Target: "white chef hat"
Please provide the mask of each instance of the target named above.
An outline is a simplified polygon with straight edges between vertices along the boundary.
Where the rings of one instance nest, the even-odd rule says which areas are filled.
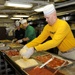
[[[21,25],[20,24],[18,20],[15,22],[16,27],[17,26]]]
[[[44,15],[48,15],[54,12],[55,10],[56,12],[54,5],[52,4],[48,4],[50,5],[46,5],[43,9],[43,11]]]
[[[27,22],[26,18],[25,20],[24,18],[22,21],[21,19],[21,24],[23,24]]]

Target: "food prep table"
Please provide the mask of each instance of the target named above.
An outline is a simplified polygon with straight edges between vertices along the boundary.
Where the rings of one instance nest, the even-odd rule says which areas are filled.
[[[11,65],[8,61],[10,61],[11,62],[11,60],[10,60],[7,55],[6,55],[3,53],[4,51],[6,51],[6,50],[11,50],[11,49],[19,49],[23,47],[23,45],[20,44],[20,45],[19,44],[18,45],[14,43],[12,43],[12,41],[9,40],[0,40],[0,73],[1,75],[18,75],[16,74],[16,71]],[[3,50],[3,52],[1,52]],[[15,46],[15,45],[17,45]],[[7,60],[9,60],[7,61]],[[20,75],[20,74],[19,75]]]
[[[12,49],[4,50],[4,51],[2,50],[1,49],[0,54],[3,58],[8,64],[9,65],[12,67],[16,74],[14,75],[28,75],[28,72],[27,74],[26,69],[21,68],[21,67],[13,61],[20,59],[20,56],[15,56],[11,57],[11,56],[5,53],[5,51],[11,51],[12,50],[17,49],[19,51],[22,46],[18,48],[16,48],[16,47]],[[75,61],[74,60],[70,60],[66,59],[54,54],[47,52],[36,52],[30,57],[34,59],[37,57],[41,55],[50,54],[51,54],[56,57],[66,60],[69,62],[69,65],[67,65],[63,67],[58,71],[63,74],[59,74],[61,75],[64,74],[65,75],[75,75]],[[43,63],[39,62],[39,66],[40,65]],[[32,68],[32,67],[31,66],[31,68]],[[57,75],[57,74],[56,73],[56,75]]]
[[[5,61],[15,70],[16,74],[17,75],[26,75],[24,71],[16,64],[15,63],[15,62],[10,59],[7,55],[2,52],[0,52],[0,55],[2,55]]]
[[[11,58],[3,52],[0,52],[1,56],[2,55],[6,62],[8,62],[9,65],[12,66],[12,67],[16,72],[18,75],[28,75],[26,71],[25,73],[25,70],[24,70],[17,65],[14,61],[14,60],[18,59],[14,57],[12,58]],[[75,61],[71,61],[73,62],[67,66],[61,68],[60,71],[62,73],[65,75],[75,75]],[[39,54],[39,52],[35,54],[31,57],[34,58],[34,56],[42,54],[46,54],[45,53],[41,53],[41,51]],[[13,58],[14,58],[14,59],[13,60]]]

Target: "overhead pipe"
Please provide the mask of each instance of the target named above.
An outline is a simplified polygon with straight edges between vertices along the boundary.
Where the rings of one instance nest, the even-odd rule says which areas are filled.
[[[55,6],[55,8],[59,8],[71,5],[75,5],[75,1],[71,1],[67,2],[63,3],[63,2]]]

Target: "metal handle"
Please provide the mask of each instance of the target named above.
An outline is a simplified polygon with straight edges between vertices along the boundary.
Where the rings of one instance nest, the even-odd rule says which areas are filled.
[[[44,67],[45,65],[52,61],[54,57],[50,59],[40,66],[40,68]]]

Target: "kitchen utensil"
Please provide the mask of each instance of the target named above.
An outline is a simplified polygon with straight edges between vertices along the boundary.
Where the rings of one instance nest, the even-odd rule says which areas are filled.
[[[55,75],[56,74],[58,70],[59,70],[65,65],[66,61],[62,64],[62,65],[57,68],[57,70],[52,74]]]
[[[53,57],[40,66],[41,69],[43,67],[54,59],[54,57]]]

